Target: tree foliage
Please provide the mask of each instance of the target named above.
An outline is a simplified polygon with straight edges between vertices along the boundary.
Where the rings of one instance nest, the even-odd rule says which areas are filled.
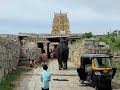
[[[120,37],[116,38],[115,41],[114,46],[118,48],[120,51]]]
[[[91,38],[93,36],[92,33],[93,32],[91,32],[83,34],[80,38],[82,39],[87,38]]]
[[[108,32],[107,34],[103,35],[102,35],[98,37],[100,41],[102,41],[109,45],[111,49],[111,50],[115,51],[113,50],[118,51],[120,50],[120,38],[119,33],[120,31],[118,30],[113,31],[112,33]]]

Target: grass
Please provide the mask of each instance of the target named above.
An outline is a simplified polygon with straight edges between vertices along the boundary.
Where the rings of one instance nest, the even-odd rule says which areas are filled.
[[[39,63],[41,62],[37,63],[32,67],[34,68],[41,67],[41,63]]]
[[[116,67],[117,69],[114,79],[114,80],[118,79],[116,80],[120,80],[120,60],[116,60],[112,62],[112,66]]]
[[[24,68],[19,67],[15,70],[12,70],[11,73],[8,73],[10,74],[3,78],[3,79],[0,83],[0,90],[13,90],[13,89],[15,86],[13,82],[16,80],[17,80],[17,79],[20,75],[21,74],[24,72],[30,71],[32,69],[28,68],[24,67]]]
[[[10,74],[3,78],[3,79],[0,83],[0,90],[13,90],[15,86],[15,84],[13,82],[18,79],[21,74],[25,72],[27,72],[33,69],[34,68],[41,67],[41,63],[39,62],[40,63],[36,63],[33,68],[25,67],[19,67],[15,70],[12,70],[11,73],[8,73]],[[46,63],[49,64],[50,60],[48,59]]]

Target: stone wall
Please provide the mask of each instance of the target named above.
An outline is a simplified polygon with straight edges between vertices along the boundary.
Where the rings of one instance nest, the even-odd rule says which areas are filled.
[[[117,51],[112,53],[113,57],[113,61],[120,61],[120,51]]]
[[[39,60],[39,59],[41,52],[41,48],[37,47],[37,43],[40,41],[44,42],[46,40],[44,38],[38,39],[40,38],[30,37],[24,37],[21,41],[22,44],[20,50],[20,60],[19,65],[29,66],[29,62],[30,60],[34,60],[36,62],[40,61]]]
[[[20,61],[19,65],[22,65],[29,66],[29,62],[30,60],[34,60],[36,62],[40,61],[39,60],[40,55],[41,53],[41,49],[36,47],[21,47],[20,52]]]
[[[81,55],[80,49],[81,51],[80,43],[76,43],[78,44],[70,45],[69,46],[69,60],[75,64],[75,65],[79,66],[80,64],[80,53]]]
[[[105,54],[109,53],[109,46],[107,45],[103,42],[99,42],[99,40],[94,38],[89,38],[91,39],[85,39],[75,44],[69,45],[70,50],[69,55],[69,60],[71,60],[71,62],[72,62],[76,65],[80,66],[80,56],[83,54],[96,54],[100,53]]]
[[[14,69],[18,66],[20,54],[20,43],[18,37],[14,35],[1,35],[0,38],[0,79],[1,81],[2,77],[6,76],[12,69]]]
[[[11,70],[16,68],[19,65],[17,64],[22,65],[27,65],[25,66],[29,65],[29,59],[34,60],[35,60],[36,63],[39,59],[39,57],[41,53],[41,49],[37,47],[37,42],[42,41],[44,41],[44,38],[40,39],[32,37],[25,37],[24,39],[20,40],[19,41],[19,36],[15,35],[8,35],[4,34],[6,35],[0,35],[0,80],[10,72],[11,72]]]

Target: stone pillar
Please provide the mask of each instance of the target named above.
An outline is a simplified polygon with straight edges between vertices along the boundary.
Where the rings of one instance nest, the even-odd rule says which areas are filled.
[[[49,59],[50,57],[49,46],[50,43],[47,43],[47,53]]]

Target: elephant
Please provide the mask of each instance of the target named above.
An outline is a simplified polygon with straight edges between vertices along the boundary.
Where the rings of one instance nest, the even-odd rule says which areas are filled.
[[[63,70],[67,69],[67,63],[68,59],[69,49],[67,41],[63,40],[59,42],[61,43],[57,45],[55,52],[56,58],[58,59],[59,69],[60,70],[65,69]]]

